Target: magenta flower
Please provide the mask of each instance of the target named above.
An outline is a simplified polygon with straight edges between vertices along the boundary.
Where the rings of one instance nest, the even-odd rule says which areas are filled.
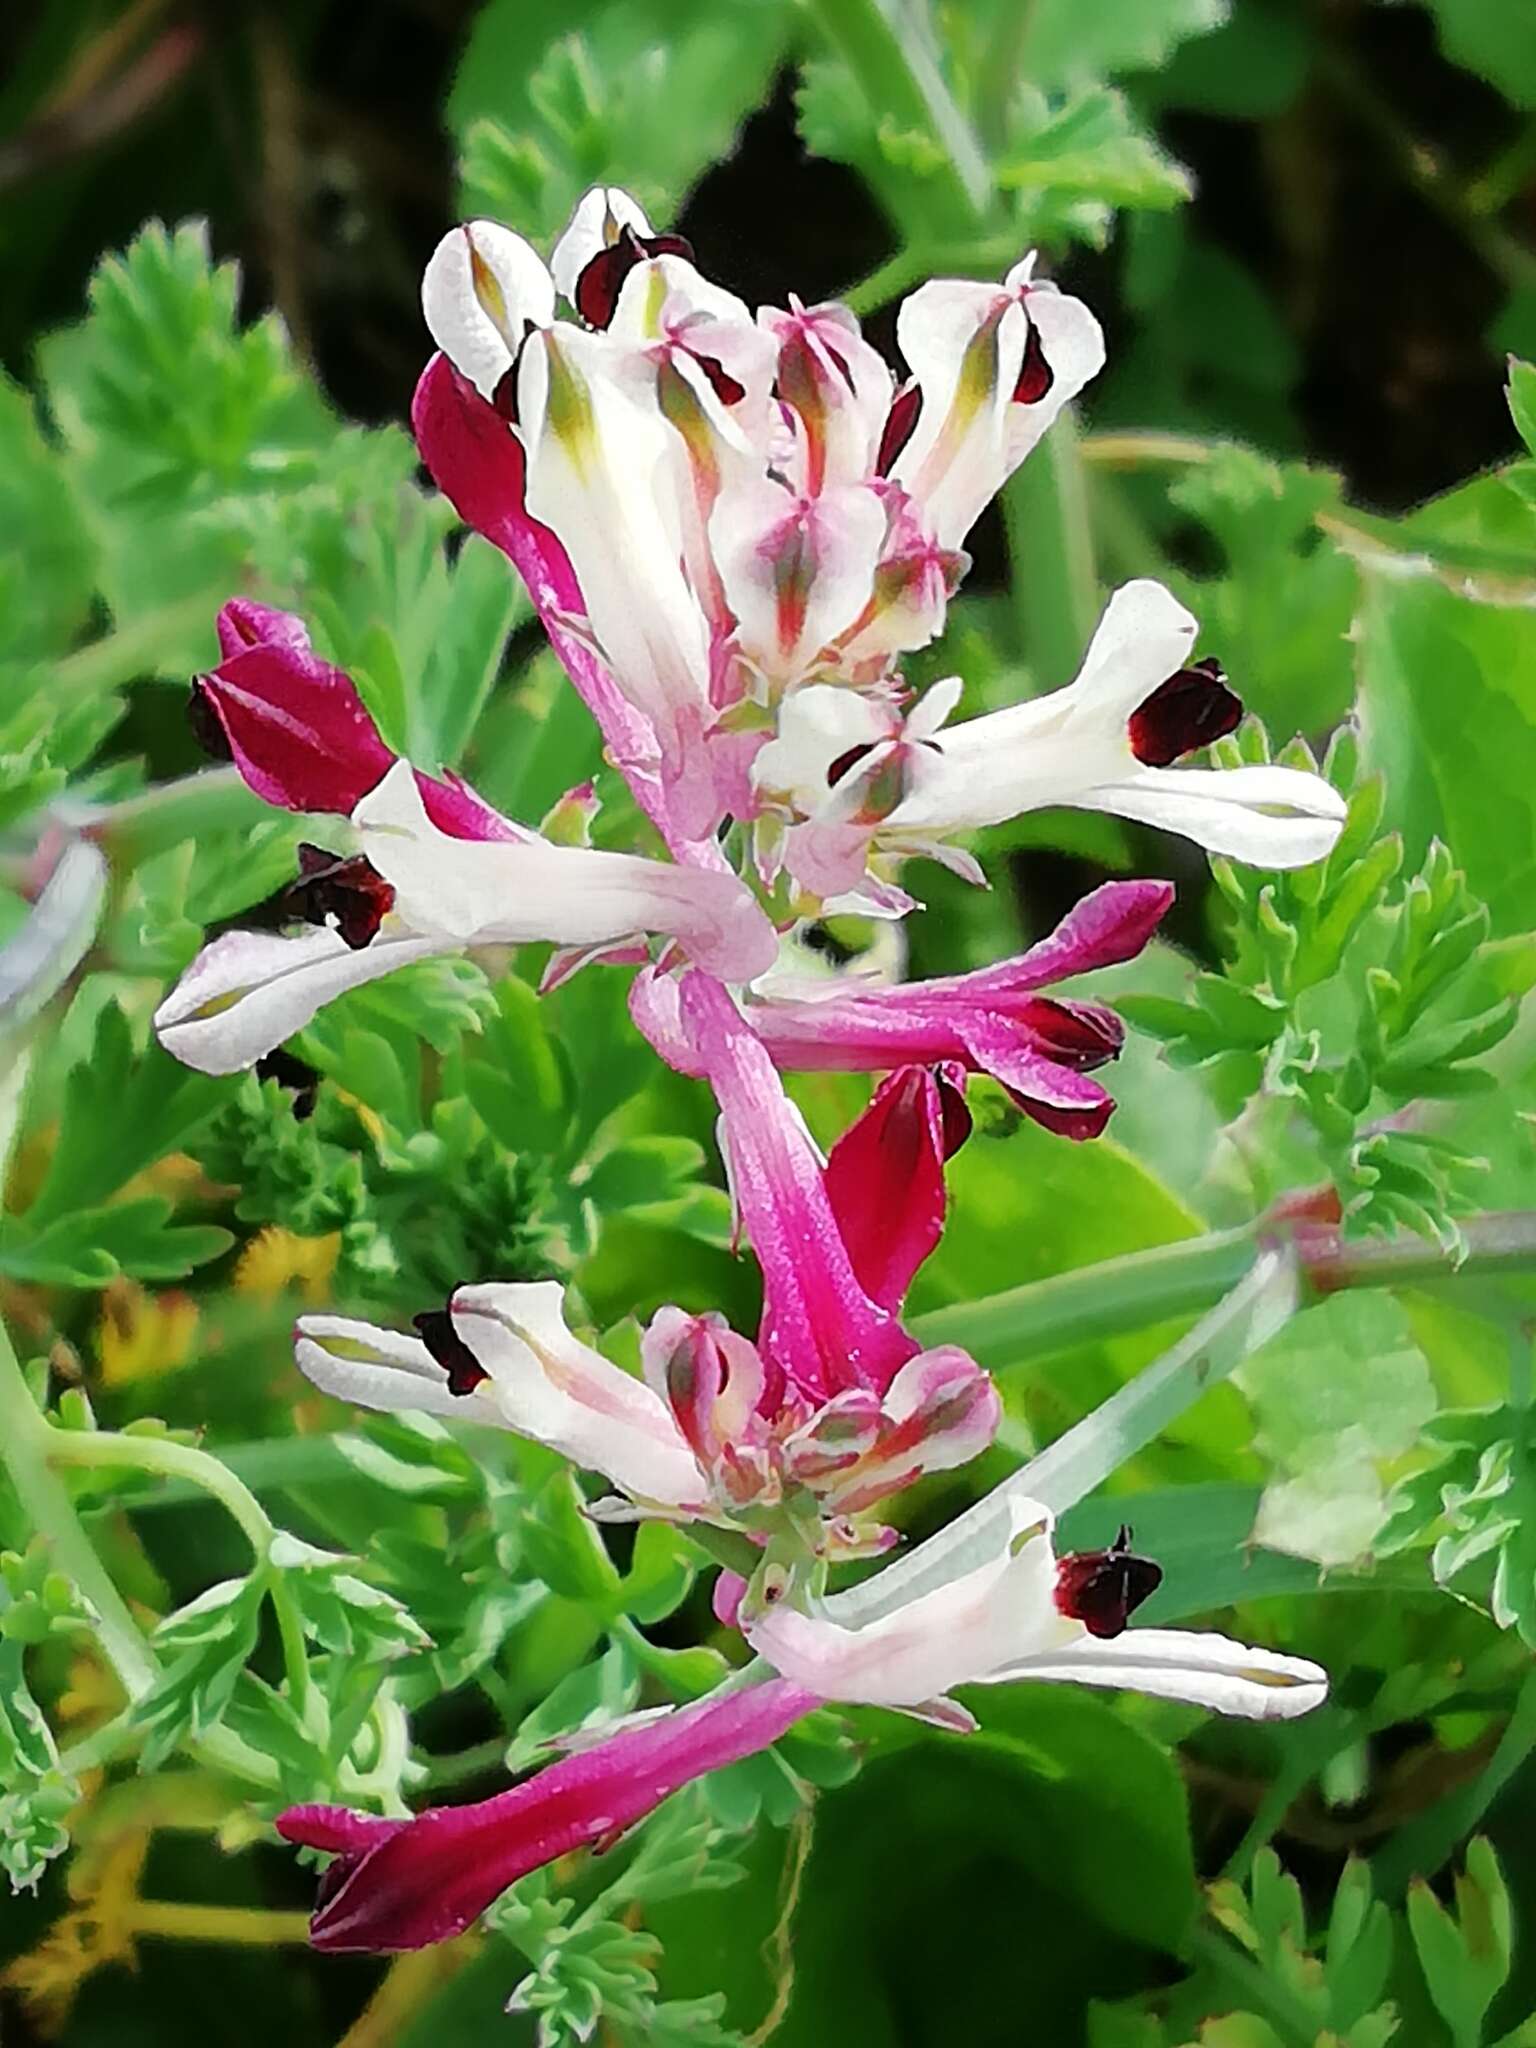
[[[301,621],[248,600],[233,600],[219,615],[222,662],[193,685],[200,728],[222,744],[255,792],[286,809],[338,812],[347,818],[349,849],[301,848],[301,875],[287,902],[295,920],[315,927],[302,936],[230,931],[203,950],[156,1012],[155,1029],[169,1051],[203,1072],[228,1073],[252,1065],[337,995],[420,959],[469,947],[550,940],[564,948],[599,954],[655,933],[677,942],[693,959],[737,980],[764,970],[776,954],[774,930],[744,884],[720,862],[685,865],[549,841],[497,813],[457,779],[429,776],[393,754],[347,674],[315,657]]]
[[[776,973],[756,983],[746,1014],[778,1066],[804,1070],[885,1069],[904,1062],[956,1063],[966,1071],[989,1073],[1007,1089],[1022,1110],[1049,1129],[1078,1140],[1099,1135],[1113,1110],[1113,1099],[1087,1072],[1116,1058],[1123,1042],[1123,1025],[1113,1012],[1095,1003],[1038,994],[1050,982],[1135,958],[1151,936],[1174,898],[1170,883],[1139,881],[1107,883],[1079,902],[1052,934],[1018,957],[968,974],[912,984],[869,986],[852,977],[796,981]]]
[[[319,1950],[391,1952],[420,1948],[459,1935],[518,1878],[576,1849],[608,1843],[689,1781],[766,1748],[820,1701],[781,1679],[713,1697],[620,1731],[598,1746],[571,1755],[511,1789],[479,1804],[430,1809],[408,1820],[378,1818],[323,1805],[294,1806],[277,1817],[278,1831],[290,1841],[335,1854],[321,1879],[310,1939]]]

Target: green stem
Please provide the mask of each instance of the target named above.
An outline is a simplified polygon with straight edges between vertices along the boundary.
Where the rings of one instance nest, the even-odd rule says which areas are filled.
[[[201,838],[216,830],[241,829],[272,818],[272,810],[244,783],[237,769],[230,767],[205,770],[155,786],[112,805],[84,809],[77,818],[64,814],[92,840],[100,844],[124,872],[188,838]]]
[[[164,643],[179,640],[189,633],[210,627],[209,604],[204,593],[170,604],[86,646],[55,664],[47,692],[55,717],[65,709],[132,681],[147,672],[156,672]]]
[[[1293,2048],[1312,2048],[1318,2034],[1318,2020],[1292,1992],[1244,1952],[1224,1933],[1203,1923],[1194,1928],[1185,1947],[1191,1963],[1203,1963],[1231,1986],[1250,2010],[1265,2015]]]
[[[1074,1269],[979,1300],[949,1305],[911,1320],[912,1335],[928,1349],[943,1344],[957,1344],[993,1371],[1058,1350],[1091,1343],[1201,1312],[1220,1300],[1253,1266],[1260,1248],[1251,1228],[1206,1235]]]
[[[0,1453],[27,1521],[47,1545],[53,1560],[95,1611],[99,1644],[131,1699],[147,1693],[158,1675],[158,1666],[122,1598],[93,1547],[49,1455],[49,1440],[55,1433],[38,1412],[8,1336],[0,1324]]]
[[[1069,406],[1003,489],[1002,501],[1011,567],[1010,582],[1020,647],[1036,693],[1070,681],[1080,663],[1100,606],[1085,481],[1074,412]]]
[[[222,1462],[203,1450],[156,1437],[110,1432],[72,1432],[44,1426],[46,1463],[92,1467],[133,1469],[191,1484],[219,1501],[248,1537],[259,1565],[266,1566],[275,1528],[257,1498]],[[280,1571],[268,1572],[266,1590],[276,1619],[292,1707],[302,1720],[311,1718],[311,1685],[301,1615]]]
[[[999,268],[1018,259],[1017,237],[997,234],[966,241],[933,244],[913,241],[837,296],[853,311],[863,317],[875,311],[942,269],[947,276],[994,275]]]

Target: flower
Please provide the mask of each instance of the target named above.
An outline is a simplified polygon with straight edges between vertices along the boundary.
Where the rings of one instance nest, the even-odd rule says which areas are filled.
[[[751,1035],[722,995],[735,1027],[716,1045],[708,984],[701,976],[705,1054],[718,1058],[744,1225],[765,1270],[765,1314],[758,1344],[732,1331],[721,1318],[663,1305],[645,1332],[638,1380],[570,1333],[558,1282],[498,1283],[457,1288],[445,1309],[417,1316],[415,1337],[336,1316],[305,1315],[296,1326],[296,1363],[322,1391],[378,1409],[422,1411],[499,1425],[540,1442],[615,1483],[625,1498],[602,1504],[605,1519],[658,1515],[760,1529],[763,1513],[798,1495],[820,1523],[822,1552],[843,1557],[886,1547],[893,1537],[850,1520],[921,1475],[965,1463],[992,1440],[1001,1411],[990,1380],[967,1354],[949,1345],[923,1353],[896,1320],[902,1295],[943,1226],[942,1164],[969,1125],[952,1085],[919,1068],[900,1070],[835,1148],[824,1172],[769,1063],[751,1060]],[[821,1239],[812,1270],[792,1280],[785,1248]],[[742,1069],[734,1089],[725,1068]]]
[[[785,1678],[826,1699],[882,1705],[935,1715],[949,1726],[975,1725],[950,1694],[957,1686],[1045,1680],[1140,1691],[1251,1719],[1289,1718],[1312,1710],[1326,1696],[1327,1674],[1311,1662],[1244,1645],[1219,1635],[1167,1629],[1127,1629],[1128,1616],[1159,1583],[1158,1567],[1130,1553],[1128,1530],[1109,1551],[1057,1558],[1052,1541],[1054,1516],[1037,1502],[1013,1498],[1002,1542],[992,1556],[862,1626],[846,1627],[829,1615],[749,1591],[739,1621],[750,1644]]]
[[[298,937],[252,932],[226,932],[201,952],[156,1012],[155,1029],[169,1052],[203,1072],[228,1073],[250,1066],[342,992],[421,959],[478,945],[552,940],[562,947],[602,951],[653,931],[678,942],[691,957],[735,979],[762,969],[778,950],[772,927],[743,884],[722,865],[684,865],[549,841],[501,816],[460,782],[426,776],[388,749],[347,675],[314,657],[300,621],[236,600],[219,618],[224,661],[195,685],[197,701],[257,793],[289,808],[345,810],[356,850],[340,856],[316,847],[301,847],[302,877],[285,901],[293,916],[320,928]]]
[[[872,848],[945,856],[947,834],[992,825],[1046,804],[1095,809],[1177,831],[1209,849],[1277,869],[1303,865],[1327,855],[1343,826],[1345,802],[1323,777],[1286,767],[1253,765],[1224,770],[1173,769],[1169,764],[1234,728],[1242,709],[1216,662],[1190,660],[1198,623],[1160,584],[1143,579],[1122,587],[1109,601],[1076,681],[1065,689],[944,729],[960,693],[958,678],[938,683],[905,715],[894,699],[863,697],[822,684],[798,692],[784,707],[777,735],[756,757],[752,774],[762,798],[794,821],[784,839],[784,864],[811,895],[833,898],[867,888],[865,865]]]
[[[827,1700],[885,1706],[964,1735],[977,1724],[951,1690],[960,1685],[1044,1681],[1135,1690],[1253,1719],[1290,1718],[1314,1709],[1326,1697],[1326,1675],[1315,1664],[1212,1634],[1125,1625],[1162,1576],[1156,1565],[1132,1552],[1127,1530],[1105,1551],[1055,1556],[1049,1510],[1015,1498],[999,1552],[861,1627],[848,1628],[788,1597],[782,1570],[766,1563],[737,1610],[746,1638],[779,1675],[721,1691],[693,1705],[646,1716],[487,1801],[462,1808],[433,1808],[409,1821],[375,1818],[332,1807],[301,1805],[278,1817],[285,1838],[336,1854],[322,1877],[310,1938],[319,1949],[402,1950],[459,1934],[515,1880],[577,1847],[606,1844],[692,1778],[755,1753]]]
[[[1079,1140],[1099,1135],[1113,1110],[1113,1099],[1087,1073],[1118,1056],[1124,1028],[1113,1012],[1096,1003],[1038,994],[1047,983],[1133,958],[1147,942],[1173,899],[1172,885],[1159,881],[1105,883],[1075,906],[1053,933],[1022,955],[964,975],[883,987],[864,983],[852,974],[820,980],[771,973],[752,986],[744,1013],[777,1065],[792,1070],[882,1070],[901,1062],[950,1063],[995,1077],[1025,1112],[1048,1129]],[[643,976],[632,1001],[655,1004],[655,976]]]
[[[387,1819],[320,1805],[294,1806],[278,1816],[277,1829],[287,1840],[335,1854],[321,1880],[310,1940],[321,1950],[399,1951],[419,1948],[460,1934],[516,1879],[578,1848],[609,1842],[687,1782],[764,1749],[819,1703],[794,1685],[775,1680],[720,1694],[622,1730],[605,1742],[562,1759],[506,1792],[474,1805],[429,1809],[409,1820]]]

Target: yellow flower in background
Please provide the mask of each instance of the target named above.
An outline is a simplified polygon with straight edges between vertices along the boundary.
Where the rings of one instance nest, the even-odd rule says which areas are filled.
[[[234,1279],[235,1291],[254,1296],[263,1301],[273,1301],[286,1287],[298,1283],[310,1303],[323,1303],[329,1298],[330,1286],[341,1247],[341,1233],[333,1232],[317,1237],[303,1237],[278,1226],[269,1226],[252,1239],[241,1252]]]
[[[117,1387],[166,1375],[186,1364],[192,1352],[198,1321],[198,1309],[191,1297],[176,1289],[154,1295],[130,1280],[117,1280],[104,1290],[101,1318],[97,1330],[97,1352],[102,1386]]]

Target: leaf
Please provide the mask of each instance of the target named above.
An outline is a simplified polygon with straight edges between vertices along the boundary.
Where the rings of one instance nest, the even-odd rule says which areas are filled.
[[[1192,190],[1186,173],[1134,120],[1124,96],[1104,87],[1077,94],[1056,107],[1037,91],[1021,95],[1015,102],[1005,153],[995,167],[998,184],[1021,195],[1021,235],[1050,241],[1067,234],[1102,246],[1116,209],[1170,208],[1184,202]]]
[[[1449,60],[1483,76],[1517,107],[1536,108],[1536,21],[1527,10],[1507,7],[1501,0],[1425,0],[1437,24],[1440,43]]]
[[[1411,862],[1421,859],[1433,837],[1451,844],[1473,890],[1489,905],[1495,935],[1527,929],[1536,866],[1536,613],[1524,605],[1490,602],[1456,592],[1430,574],[1395,575],[1367,570],[1358,638],[1369,759],[1386,777],[1390,821],[1402,829]]]
[[[1536,365],[1512,358],[1509,365],[1508,400],[1514,423],[1529,453],[1536,457]]]
[[[14,1891],[36,1887],[48,1863],[67,1850],[70,1839],[63,1822],[81,1796],[79,1784],[61,1767],[53,1735],[28,1686],[25,1672],[23,1643],[8,1634],[0,1640],[0,1866]]]
[[[1030,10],[1018,59],[1018,75],[1047,90],[1163,66],[1181,43],[1219,28],[1229,15],[1227,0],[1103,0],[1088,11],[1071,0],[1042,0]]]
[[[740,122],[760,103],[784,49],[790,15],[781,0],[676,0],[662,23],[644,0],[589,0],[574,9],[523,0],[493,0],[479,11],[449,99],[446,119],[461,143],[462,212],[509,219],[534,240],[558,235],[581,192],[594,183],[615,182],[631,190],[659,227],[670,221],[703,169],[730,151]]]
[[[1349,1564],[1367,1553],[1384,1519],[1384,1472],[1411,1447],[1438,1407],[1427,1360],[1414,1339],[1404,1310],[1390,1293],[1368,1290],[1334,1296],[1296,1317],[1240,1368],[1237,1378],[1256,1410],[1257,1446],[1273,1467],[1252,1533],[1263,1544],[1325,1564]]]
[[[158,1680],[132,1704],[132,1720],[144,1732],[140,1767],[148,1771],[166,1760],[184,1740],[201,1737],[220,1721],[245,1664],[256,1646],[263,1587],[259,1574],[216,1584],[160,1623],[153,1641],[167,1659]]]

